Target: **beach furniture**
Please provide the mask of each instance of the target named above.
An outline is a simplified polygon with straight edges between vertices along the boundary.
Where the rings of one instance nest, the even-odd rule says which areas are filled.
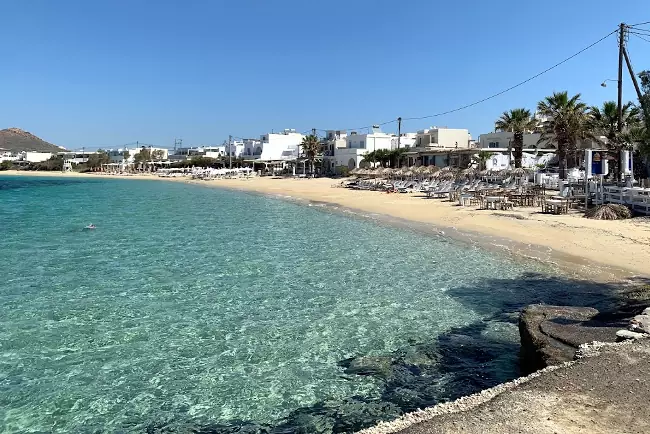
[[[569,207],[569,200],[565,198],[555,196],[551,198],[545,199],[542,206],[544,213],[563,214],[567,214]]]

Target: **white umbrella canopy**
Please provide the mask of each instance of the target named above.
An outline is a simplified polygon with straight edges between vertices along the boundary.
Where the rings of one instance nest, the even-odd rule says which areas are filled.
[[[353,168],[355,169],[352,169],[349,173],[353,175],[355,175],[359,173],[360,171],[361,170],[357,168]]]
[[[384,176],[389,176],[393,173],[393,169],[389,168],[385,168],[380,170],[380,174]]]

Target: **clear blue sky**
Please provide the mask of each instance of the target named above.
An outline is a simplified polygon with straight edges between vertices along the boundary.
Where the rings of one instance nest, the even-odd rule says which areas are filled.
[[[620,22],[637,23],[650,20],[649,0],[629,0],[624,2],[573,0],[522,1],[342,0],[315,1],[261,0],[104,0],[4,0],[0,8],[4,21],[0,29],[0,128],[20,127],[63,147],[115,147],[135,141],[171,147],[176,136],[188,144],[220,144],[229,135],[255,137],[272,129],[294,128],[302,132],[311,128],[333,129],[357,127],[403,117],[428,115],[461,106],[497,92],[543,70],[611,32]],[[402,131],[413,131],[432,125],[468,128],[474,137],[491,130],[494,121],[504,110],[523,106],[533,110],[538,100],[554,91],[580,92],[590,105],[616,98],[615,82],[601,88],[602,79],[617,78],[617,48],[614,36],[559,68],[511,92],[470,109],[434,119],[405,122]],[[650,69],[650,43],[632,37],[629,47],[636,70]],[[626,79],[625,99],[636,99],[630,80]],[[384,130],[395,131],[395,123]]]

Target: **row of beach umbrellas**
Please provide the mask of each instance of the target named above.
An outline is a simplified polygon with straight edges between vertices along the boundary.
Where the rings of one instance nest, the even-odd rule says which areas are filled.
[[[413,167],[403,167],[399,169],[386,168],[364,169],[353,169],[350,174],[358,176],[407,177],[413,176],[418,177],[423,176],[443,180],[451,180],[465,177],[470,178],[474,178],[482,176],[517,176],[515,177],[527,176],[533,171],[522,168],[499,170],[498,171],[484,170],[480,171],[473,167],[470,167],[462,170],[454,168],[448,167],[441,168],[436,166],[415,166]]]

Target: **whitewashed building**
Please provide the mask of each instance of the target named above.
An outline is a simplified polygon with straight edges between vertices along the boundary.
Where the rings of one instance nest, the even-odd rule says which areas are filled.
[[[346,138],[348,133],[344,130],[327,130],[325,136],[323,143],[323,167],[326,172],[335,173],[337,164],[336,155],[338,150],[346,148],[347,144]]]
[[[292,129],[286,129],[279,133],[270,133],[262,135],[259,141],[251,141],[251,143],[245,143],[245,154],[243,158],[269,161],[288,160],[298,158],[299,147],[305,136]]]
[[[452,129],[444,127],[435,127],[435,126],[428,129],[424,129],[417,132],[414,147],[419,148],[448,149],[467,149],[470,147],[471,137],[467,129]]]
[[[506,150],[511,146],[514,139],[514,132],[492,132],[494,133],[481,134],[479,137],[479,148],[484,149],[489,149]],[[523,145],[524,150],[534,150],[538,148],[538,142],[540,137],[540,133],[528,133],[523,135],[524,142]],[[545,147],[547,145],[539,146],[539,148]]]
[[[31,163],[37,163],[46,161],[50,159],[54,154],[49,152],[33,152],[27,151],[22,153],[22,160]]]
[[[359,134],[353,131],[345,137],[346,143],[345,148],[339,148],[335,149],[335,156],[336,166],[345,166],[349,169],[359,168],[361,163],[364,159],[365,154],[381,149],[385,149],[389,150],[393,149],[392,140],[394,136],[381,131],[379,127],[373,127],[372,132],[364,134]]]
[[[233,158],[241,158],[244,156],[246,147],[245,142],[251,141],[255,139],[245,139],[241,141],[233,140],[229,145],[227,141],[224,144],[226,151],[226,156],[230,155]]]

